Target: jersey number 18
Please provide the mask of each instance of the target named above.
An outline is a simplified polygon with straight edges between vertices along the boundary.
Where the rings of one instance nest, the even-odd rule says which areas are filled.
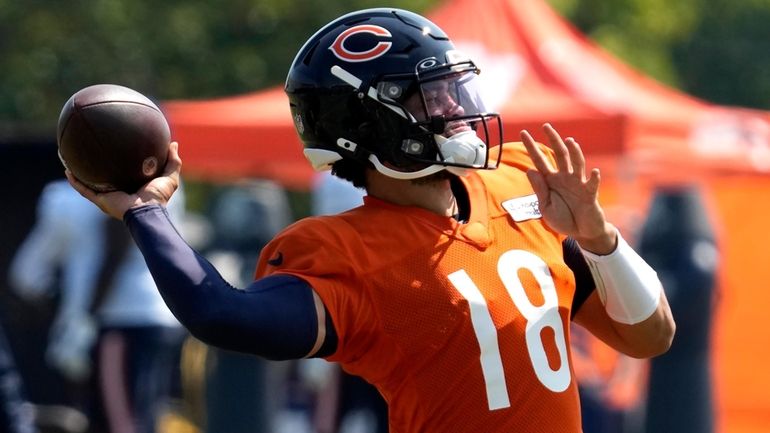
[[[516,306],[526,320],[526,344],[532,365],[538,379],[548,389],[555,392],[562,392],[569,386],[571,379],[563,323],[558,312],[558,300],[554,282],[547,265],[541,258],[527,251],[521,250],[511,250],[501,255],[498,261],[498,273],[508,293]],[[480,348],[480,361],[490,410],[508,408],[510,404],[496,330],[486,302],[481,292],[465,271],[461,269],[449,275],[448,279],[469,303],[472,323]],[[540,286],[544,301],[542,305],[536,306],[532,304],[526,294],[517,272],[522,268],[530,271]],[[550,367],[540,333],[545,327],[553,330],[560,359],[559,369],[554,370]]]

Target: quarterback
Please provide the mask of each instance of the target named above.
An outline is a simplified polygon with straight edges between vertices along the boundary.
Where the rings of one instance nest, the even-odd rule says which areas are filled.
[[[181,166],[177,143],[172,143],[164,176],[151,181],[136,193],[95,193],[69,176],[73,187],[108,214],[124,220],[146,260],[169,307],[193,335],[210,344],[274,359],[322,357],[373,383],[388,403],[390,432],[581,432],[580,408],[570,352],[570,321],[580,325],[614,348],[633,357],[653,357],[668,350],[676,328],[661,284],[654,270],[635,253],[605,216],[598,200],[600,172],[587,169],[580,145],[572,138],[563,139],[549,124],[543,126],[548,143],[538,143],[524,130],[520,142],[503,143],[500,116],[487,110],[478,91],[479,68],[456,48],[444,32],[422,16],[399,9],[367,9],[342,16],[316,32],[299,51],[285,80],[291,115],[309,163],[367,190],[363,205],[340,215],[304,218],[283,231],[263,249],[252,284],[240,289],[230,286],[207,261],[185,243],[169,220],[164,207],[178,185]]]

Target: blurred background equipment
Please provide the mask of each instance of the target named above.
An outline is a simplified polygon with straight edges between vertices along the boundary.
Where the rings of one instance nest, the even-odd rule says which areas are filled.
[[[718,299],[717,275],[721,259],[714,229],[699,189],[695,186],[660,187],[654,193],[647,220],[642,229],[639,242],[639,254],[655,268],[666,290],[672,312],[676,318],[677,333],[671,348],[667,353],[651,360],[646,408],[646,432],[710,433],[715,431],[711,349],[715,319],[715,306]]]
[[[250,355],[232,352],[188,341],[187,346],[198,348],[184,357],[182,367],[187,372],[196,368],[196,361],[202,361],[201,376],[197,378],[197,389],[189,389],[188,398],[192,397],[198,405],[191,408],[191,417],[196,420],[201,432],[253,433],[273,431],[274,419],[287,400],[287,377],[288,363],[271,361]],[[210,195],[204,213],[210,234],[205,242],[197,247],[218,268],[225,279],[236,287],[246,287],[253,279],[254,268],[261,250],[270,239],[293,220],[287,193],[282,186],[270,180],[249,180],[230,184],[218,185]],[[190,385],[196,378],[191,377]]]

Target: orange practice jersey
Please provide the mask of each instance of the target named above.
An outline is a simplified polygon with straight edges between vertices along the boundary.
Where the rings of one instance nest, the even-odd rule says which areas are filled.
[[[500,168],[492,171],[477,171],[462,179],[470,195],[471,214],[466,225],[417,207],[396,206],[368,196],[363,206],[339,215],[308,218],[291,225],[263,250],[256,277],[277,273],[293,274],[307,281],[320,296],[331,315],[339,340],[337,351],[328,360],[340,363],[348,373],[359,375],[377,387],[388,403],[391,433],[424,432],[512,432],[573,433],[581,431],[577,389],[569,358],[569,319],[575,288],[574,276],[563,260],[562,243],[564,237],[548,228],[540,217],[534,193],[524,172],[533,164],[520,142],[506,145]],[[283,263],[274,267],[266,262],[281,253]]]

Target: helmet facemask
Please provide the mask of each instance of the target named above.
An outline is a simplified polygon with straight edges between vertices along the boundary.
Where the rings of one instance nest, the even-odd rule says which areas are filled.
[[[445,169],[455,175],[465,175],[471,169],[495,169],[499,163],[499,152],[496,160],[490,161],[489,147],[502,144],[502,125],[498,114],[487,112],[482,100],[478,84],[478,70],[472,62],[468,61],[452,64],[440,64],[434,59],[426,59],[419,63],[414,74],[382,76],[370,87],[376,89],[377,103],[388,111],[385,115],[394,119],[395,123],[385,122],[388,134],[392,136],[395,129],[402,131],[398,143],[388,143],[393,147],[389,161],[381,161],[377,155],[370,155],[369,159],[380,172],[389,176],[404,179],[411,179],[426,176]]]

